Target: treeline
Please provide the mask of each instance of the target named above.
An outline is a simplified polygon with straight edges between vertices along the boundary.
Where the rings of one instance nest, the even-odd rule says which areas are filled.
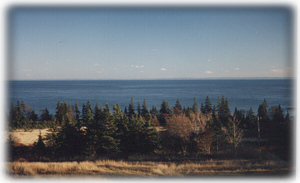
[[[55,115],[50,115],[48,109],[41,110],[41,114],[39,120],[37,114],[22,102],[18,101],[16,107],[12,102],[9,115],[9,128],[37,128],[45,127],[50,128],[51,132],[46,139],[42,139],[41,135],[30,151],[36,159],[43,157],[51,159],[63,158],[72,159],[76,157],[96,157],[100,156],[111,157],[127,157],[131,155],[144,154],[169,154],[185,156],[196,156],[224,152],[237,153],[237,148],[240,143],[245,130],[260,130],[261,137],[275,139],[277,145],[284,148],[288,152],[290,137],[290,117],[288,112],[284,113],[280,105],[268,108],[266,100],[258,107],[257,115],[255,115],[251,107],[247,112],[236,109],[233,114],[230,113],[228,100],[223,96],[218,99],[217,105],[212,105],[208,96],[199,109],[195,97],[192,107],[182,107],[178,98],[174,107],[170,107],[168,102],[163,100],[159,110],[154,106],[148,111],[145,99],[141,107],[139,103],[135,109],[133,97],[127,107],[122,111],[118,103],[113,106],[113,113],[107,103],[104,107],[97,105],[93,108],[88,100],[86,104],[83,104],[80,111],[77,101],[74,106],[65,102],[58,102],[57,105]],[[18,153],[12,144],[11,149],[11,154],[16,157]],[[158,132],[155,127],[164,127],[165,131]]]

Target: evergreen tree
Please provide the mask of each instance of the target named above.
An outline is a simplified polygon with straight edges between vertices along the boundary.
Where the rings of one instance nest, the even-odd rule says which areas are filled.
[[[16,110],[15,108],[16,113],[16,117],[15,120],[16,118],[16,123],[18,127],[20,127],[24,125],[24,119],[25,119],[22,106],[19,100],[17,102]]]
[[[82,112],[83,124],[86,125],[87,125],[92,122],[93,116],[92,110],[91,107],[90,101],[88,100],[86,105],[83,105],[82,111],[84,112]]]
[[[194,98],[194,103],[192,107],[193,112],[196,114],[199,112],[197,102],[195,96]]]
[[[34,142],[33,149],[34,155],[36,159],[40,160],[41,158],[46,156],[47,150],[46,152],[46,147],[44,143],[41,135],[41,130],[40,133],[38,137],[38,141],[36,142]]]
[[[61,123],[63,119],[62,120],[63,116],[62,111],[62,107],[60,101],[58,101],[56,108],[56,115],[55,115],[58,122],[61,124]]]
[[[16,127],[20,125],[18,125],[17,116],[17,112],[15,107],[13,103],[12,101],[9,113],[9,127],[15,128]]]
[[[124,112],[125,113],[123,114],[128,116],[129,115],[127,109],[126,105],[125,107]]]
[[[218,115],[220,120],[224,126],[228,126],[229,124],[228,125],[229,121],[230,116],[231,118],[230,113],[229,104],[227,98],[225,99],[223,95],[222,94],[222,98],[220,100],[218,97]]]
[[[162,100],[162,102],[160,110],[159,109],[160,114],[168,114],[169,110],[169,106],[168,102],[167,102],[164,100]]]
[[[134,106],[133,99],[131,96],[131,100],[128,108],[128,114],[129,118],[131,115],[135,116],[135,111]]]
[[[177,115],[182,113],[182,107],[178,98],[177,98],[174,108],[173,107],[174,114],[178,114]]]
[[[268,137],[269,130],[271,123],[270,124],[270,119],[269,119],[267,110],[268,106],[265,98],[263,102],[263,103],[259,105],[258,110],[257,117],[258,115],[260,125],[261,135],[263,137]]]
[[[109,155],[120,152],[119,151],[119,141],[116,137],[115,132],[117,132],[117,128],[112,118],[110,111],[109,105],[107,103],[106,106],[104,110],[105,118],[100,124],[99,131],[100,132],[99,137],[100,137],[99,141],[101,145],[102,146],[97,149],[99,153],[103,153],[107,155]]]
[[[158,116],[159,113],[158,110],[155,105],[153,105],[151,110],[150,111],[151,115],[154,117]]]
[[[84,155],[86,153],[86,149],[87,149],[85,137],[84,132],[77,128],[74,122],[68,115],[64,120],[63,124],[56,136],[54,136],[55,140],[54,145],[54,153],[55,157],[71,159],[75,157],[76,156]]]
[[[208,96],[207,96],[205,100],[205,104],[204,109],[205,113],[204,111],[205,114],[210,114],[212,110],[212,105],[210,100]]]
[[[255,115],[253,109],[252,111],[252,107],[250,107],[249,112],[248,110],[246,116],[245,121],[245,125],[243,126],[247,129],[256,129],[257,127],[257,117]]]
[[[77,101],[75,104],[75,117],[76,121],[79,121],[80,119],[80,112],[79,107]]]
[[[39,117],[41,117],[41,121],[50,121],[52,118],[50,114],[49,113],[48,109],[46,107],[45,109],[40,111],[41,112],[41,116]]]
[[[148,111],[145,99],[144,99],[142,107],[141,113],[143,117],[147,117],[146,116],[148,113]]]
[[[141,115],[141,110],[140,103],[138,101],[137,112],[139,118]]]
[[[206,114],[206,113],[203,103],[201,103],[201,105],[200,110],[202,114]]]
[[[33,111],[35,110],[32,110],[29,117],[30,120],[37,121],[38,119],[38,115]],[[51,120],[51,114],[50,116],[49,114],[50,118],[49,120]]]

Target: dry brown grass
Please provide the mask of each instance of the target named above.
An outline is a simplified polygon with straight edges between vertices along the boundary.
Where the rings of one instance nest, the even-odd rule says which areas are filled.
[[[292,170],[286,166],[285,162],[277,161],[265,161],[260,163],[249,161],[206,161],[195,163],[177,163],[139,162],[132,162],[108,160],[102,160],[93,162],[89,161],[79,162],[51,162],[47,163],[37,162],[19,162],[7,163],[7,170],[10,175],[15,176],[37,176],[72,175],[82,175],[119,176],[176,176],[199,175],[251,175],[256,174],[260,175],[285,174]]]
[[[52,133],[48,130],[50,129],[35,129],[27,131],[25,131],[22,129],[18,129],[11,132],[8,132],[7,138],[9,134],[10,135],[11,135],[13,139],[14,139],[16,143],[26,145],[24,146],[29,146],[33,145],[33,143],[37,141],[40,133],[41,131],[42,138],[45,138],[48,133]]]

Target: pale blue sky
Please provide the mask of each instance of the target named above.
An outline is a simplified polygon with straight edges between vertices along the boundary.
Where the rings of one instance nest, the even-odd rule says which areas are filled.
[[[292,9],[287,7],[275,8],[253,8],[249,7],[243,8],[184,8],[180,7],[174,8],[159,7],[129,8],[81,8],[54,8],[14,7],[9,12],[9,26],[10,40],[9,55],[10,79],[16,80],[87,79],[161,79],[190,78],[194,79],[231,77],[235,78],[254,77],[293,77],[292,69],[293,65],[292,58],[293,40],[292,33],[293,20]]]

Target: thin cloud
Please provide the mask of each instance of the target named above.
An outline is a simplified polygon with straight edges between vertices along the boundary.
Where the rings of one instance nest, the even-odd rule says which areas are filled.
[[[161,71],[166,71],[166,68],[160,68]]]
[[[131,65],[131,67],[139,68],[143,68],[144,66],[145,65],[138,66],[140,65]]]
[[[233,68],[238,71],[239,70],[241,69],[239,68]]]
[[[292,69],[289,67],[287,67],[283,69],[271,69],[272,72],[279,73],[288,73],[292,72]]]
[[[271,69],[272,72],[279,73],[283,73],[284,71],[285,70],[275,69]]]
[[[206,70],[206,74],[212,74],[213,72],[208,70],[207,72]]]

